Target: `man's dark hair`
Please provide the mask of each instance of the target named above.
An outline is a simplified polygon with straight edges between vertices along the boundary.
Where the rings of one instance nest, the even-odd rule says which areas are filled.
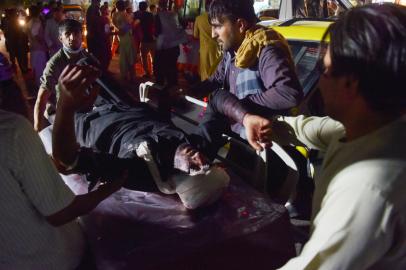
[[[29,9],[30,15],[31,17],[36,18],[40,16],[40,8],[37,6],[32,5],[32,7],[31,5]]]
[[[59,32],[59,36],[63,34],[63,32],[74,33],[78,33],[82,32],[82,25],[79,21],[72,19],[65,19],[59,23],[59,29],[58,27]]]
[[[329,26],[323,40],[326,41],[328,35],[330,39],[329,46],[331,61],[331,76],[350,76],[357,80],[360,93],[372,109],[379,111],[396,111],[406,109],[406,7],[390,4],[376,5],[372,4],[353,9],[349,11],[335,23]]]
[[[143,2],[139,2],[139,10],[142,11],[146,11],[148,7],[148,5],[146,1],[141,1]]]
[[[126,7],[126,3],[124,1],[120,0],[118,0],[116,3],[116,8],[120,11],[124,11]]]
[[[245,20],[250,23],[256,23],[259,19],[256,17],[253,5],[253,0],[213,0],[210,5],[208,14],[209,16],[209,21],[216,20],[222,23],[227,19],[231,21],[235,21],[240,18]]]
[[[205,0],[205,11],[208,12],[210,7],[210,5],[213,0]]]

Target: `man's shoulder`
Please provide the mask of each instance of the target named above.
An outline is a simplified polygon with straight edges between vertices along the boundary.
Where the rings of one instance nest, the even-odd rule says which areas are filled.
[[[30,124],[27,119],[26,119],[22,116],[15,113],[9,112],[8,111],[0,110],[0,127],[1,133],[5,132],[6,129],[8,133],[13,133],[17,131],[18,130],[26,130],[28,126],[28,128],[32,128]]]
[[[59,49],[48,61],[49,62],[58,62],[65,58],[66,58],[66,56],[64,52],[63,53],[63,49]]]

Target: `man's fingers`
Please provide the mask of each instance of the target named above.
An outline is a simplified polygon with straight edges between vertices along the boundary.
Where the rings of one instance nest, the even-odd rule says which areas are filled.
[[[256,150],[260,151],[264,150],[263,149],[259,142],[256,141],[252,139],[248,139],[249,144]]]
[[[74,65],[70,64],[66,66],[61,73],[59,78],[65,78],[68,73],[73,69]]]

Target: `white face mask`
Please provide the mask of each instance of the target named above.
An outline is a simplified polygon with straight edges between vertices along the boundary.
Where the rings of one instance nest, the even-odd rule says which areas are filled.
[[[66,53],[71,54],[77,54],[81,52],[82,50],[82,46],[81,46],[76,50],[74,50],[64,45],[63,44],[63,49]]]

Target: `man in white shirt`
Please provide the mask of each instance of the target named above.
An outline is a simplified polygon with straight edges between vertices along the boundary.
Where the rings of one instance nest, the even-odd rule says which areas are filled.
[[[329,27],[327,32],[330,37],[319,85],[327,114],[332,118],[304,117],[284,117],[275,121],[273,131],[275,139],[281,138],[286,139],[286,134],[292,135],[306,145],[326,152],[321,171],[315,178],[316,187],[313,202],[312,235],[299,256],[291,260],[280,269],[286,270],[313,269],[406,269],[406,198],[404,193],[406,189],[406,146],[405,142],[406,126],[406,75],[406,8],[389,4],[382,5],[369,5],[353,9]],[[283,123],[290,129],[279,128]]]
[[[83,195],[75,195],[64,183],[45,151],[39,138],[28,121],[21,116],[0,110],[0,214],[1,218],[0,227],[0,269],[76,269],[82,260],[85,249],[85,239],[76,217],[86,214],[95,207],[101,201],[120,188],[124,178],[102,186],[96,190]],[[94,80],[94,76],[90,74],[84,83],[88,80]]]

